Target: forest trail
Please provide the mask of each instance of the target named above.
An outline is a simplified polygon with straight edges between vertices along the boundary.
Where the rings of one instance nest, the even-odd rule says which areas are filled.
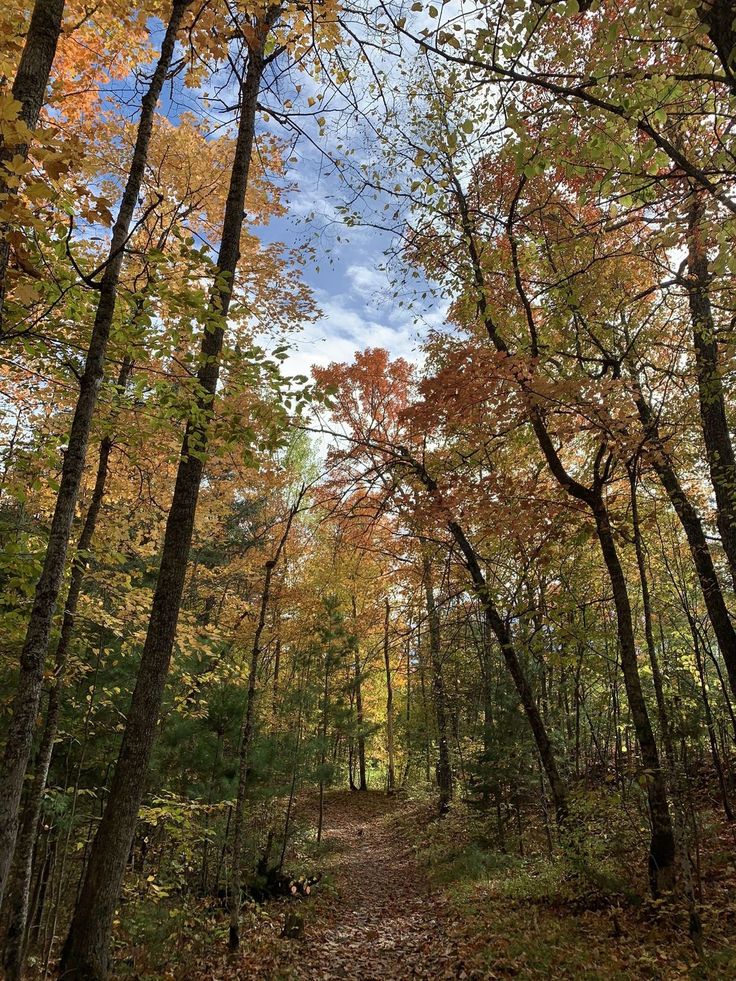
[[[329,885],[299,908],[304,914],[304,940],[280,942],[274,963],[258,965],[248,954],[240,977],[313,981],[404,979],[446,979],[467,978],[458,949],[448,937],[446,900],[432,891],[414,856],[409,833],[411,822],[422,819],[419,812],[401,800],[378,792],[331,794],[326,801],[323,841],[329,847],[322,867]]]

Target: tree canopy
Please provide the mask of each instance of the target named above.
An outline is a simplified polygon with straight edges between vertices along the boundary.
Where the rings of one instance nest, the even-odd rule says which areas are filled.
[[[736,344],[736,19],[728,0],[518,0],[418,2],[159,0],[137,3],[13,0],[0,11],[0,737],[0,932],[7,978],[292,977],[729,977],[734,975],[733,834],[736,755],[736,454],[734,447]],[[362,274],[379,293],[385,331],[363,322],[351,357],[344,357],[338,273],[361,248]],[[311,328],[327,335],[310,370],[307,337]]]

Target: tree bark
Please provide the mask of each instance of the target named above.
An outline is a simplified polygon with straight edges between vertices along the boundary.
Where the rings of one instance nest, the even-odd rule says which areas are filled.
[[[42,572],[37,585],[20,662],[20,671],[0,775],[0,903],[3,896],[15,844],[21,790],[30,755],[43,678],[44,664],[55,610],[61,585],[80,484],[84,468],[91,424],[103,375],[106,351],[114,313],[123,252],[142,183],[157,102],[172,60],[177,33],[189,0],[176,0],[162,45],[160,57],[142,104],[137,136],[129,173],[112,236],[111,246],[101,285],[98,305],[70,433]]]
[[[474,589],[482,605],[487,625],[497,638],[505,661],[531,729],[549,782],[559,825],[566,820],[569,810],[566,788],[558,769],[555,752],[523,667],[517,653],[510,630],[495,606],[475,551],[462,526],[448,515],[447,527],[459,548],[465,565],[470,574]],[[421,463],[403,456],[432,496],[439,499],[439,487]]]
[[[736,694],[736,634],[725,601],[700,516],[685,493],[660,434],[657,423],[651,408],[637,382],[635,386],[635,397],[638,414],[648,439],[654,451],[649,458],[685,532],[711,624],[725,663],[732,691]]]
[[[61,972],[66,981],[96,981],[107,976],[108,948],[113,917],[133,836],[143,791],[143,776],[147,771],[159,717],[165,682],[173,649],[208,438],[208,425],[216,390],[227,314],[239,253],[246,191],[253,147],[258,94],[265,61],[263,52],[266,38],[281,9],[271,6],[256,27],[257,40],[251,48],[241,94],[240,119],[217,266],[217,275],[210,302],[212,321],[202,338],[197,403],[186,428],[172,501],[167,521],[161,560],[147,634],[123,739],[105,810],[94,841],[83,885],[62,956]]]
[[[277,870],[282,871],[289,840],[290,829],[297,784],[300,759],[300,752],[302,743],[305,694],[309,687],[312,664],[312,658],[310,657],[305,668],[303,678],[300,678],[299,691],[299,703],[296,731],[296,741],[292,759],[292,776],[284,821],[282,845]]]
[[[11,94],[21,105],[18,118],[31,130],[37,125],[60,35],[65,0],[36,0]],[[2,325],[9,254],[9,240],[3,233],[0,237],[0,325]],[[5,145],[0,135],[0,170],[3,162],[17,155],[26,160],[29,148],[27,142]],[[0,176],[0,193],[9,193],[5,182]]]
[[[565,492],[588,507],[595,520],[599,543],[613,591],[622,669],[633,722],[647,774],[647,790],[652,830],[648,862],[650,886],[654,896],[670,889],[674,882],[675,843],[664,779],[660,766],[657,747],[641,687],[630,603],[625,579],[618,555],[603,492],[603,481],[598,472],[606,446],[602,443],[596,458],[593,487],[583,485],[568,473],[553,443],[544,416],[526,380],[518,380],[518,388],[527,405],[529,420],[549,470]],[[456,178],[454,186],[477,291],[477,310],[489,339],[498,353],[510,357],[510,349],[493,318],[488,302],[487,286],[465,193]],[[538,342],[532,307],[526,294],[518,265],[514,259],[516,289],[525,308],[532,356],[538,356]],[[507,229],[513,255],[516,256],[512,228],[513,208]],[[526,179],[522,178],[517,196]]]
[[[569,807],[566,787],[558,769],[556,755],[545,724],[515,647],[511,633],[490,599],[484,577],[482,587],[476,571],[474,578],[481,599],[488,624],[498,640],[505,662],[513,680],[521,703],[533,734],[551,790],[558,824],[562,825],[568,817]]]
[[[716,329],[710,300],[709,287],[710,278],[706,245],[703,239],[703,228],[705,213],[705,201],[702,193],[693,191],[691,197],[688,233],[688,274],[686,282],[691,319],[697,372],[699,405],[708,465],[717,505],[716,521],[734,584],[736,586],[736,461],[729,431],[722,378],[720,371]]]
[[[36,759],[35,773],[28,793],[14,858],[14,873],[11,890],[5,899],[10,913],[6,934],[3,962],[8,981],[15,981],[22,976],[25,954],[25,942],[31,881],[33,849],[57,731],[66,664],[74,632],[76,615],[87,565],[87,554],[93,541],[107,481],[109,459],[113,443],[112,437],[108,435],[101,440],[95,484],[83,526],[78,541],[55,659],[54,678],[50,689],[44,727]],[[133,367],[133,361],[125,357],[117,381],[117,390],[124,391]]]
[[[356,638],[354,654],[355,688],[355,697],[357,729],[358,768],[358,775],[359,779],[358,786],[358,791],[367,791],[364,715],[362,692],[362,673],[358,640],[357,623],[357,607],[355,595],[352,595],[352,607]]]
[[[482,607],[483,618],[480,624],[481,635],[480,642],[480,666],[482,689],[482,703],[483,719],[482,734],[484,771],[482,797],[484,804],[488,804],[490,788],[489,776],[493,750],[493,700],[492,677],[491,642],[491,629]]]
[[[693,641],[693,647],[700,684],[706,725],[708,733],[713,764],[717,774],[726,819],[730,822],[734,820],[734,815],[731,807],[728,789],[719,753],[717,735],[711,708],[702,654],[697,629],[691,614],[686,611]]]
[[[365,734],[364,727],[364,713],[362,695],[362,672],[358,647],[356,647],[354,654],[355,683],[356,717],[357,726],[358,786],[358,791],[367,791],[366,760]]]
[[[401,780],[401,786],[405,788],[408,784],[413,755],[412,750],[412,738],[411,723],[412,719],[411,710],[412,689],[411,680],[411,644],[412,638],[411,609],[410,607],[409,623],[406,642],[406,706],[405,710],[406,742],[404,771]]]
[[[385,603],[383,650],[387,692],[386,701],[386,718],[388,765],[388,778],[387,785],[388,793],[392,794],[395,790],[395,758],[393,706],[393,691],[389,651],[390,604],[387,597]]]
[[[616,613],[622,672],[633,724],[639,744],[645,774],[652,832],[650,842],[648,865],[650,888],[655,897],[672,889],[675,875],[675,843],[664,777],[661,769],[657,746],[641,686],[630,603],[625,578],[618,555],[607,509],[600,492],[592,505],[600,545],[612,588]]]
[[[318,844],[321,843],[324,821],[325,771],[327,755],[327,736],[329,709],[329,679],[332,662],[331,639],[324,654],[324,667],[320,731],[320,768],[319,791],[319,806],[317,832],[316,839]]]
[[[639,519],[636,479],[636,473],[632,468],[631,475],[631,497],[633,536],[641,589],[646,643],[651,668],[662,740],[670,769],[674,772],[676,761],[664,691],[663,681],[654,639],[650,592],[646,567],[643,543]]]
[[[261,638],[265,625],[271,590],[272,575],[286,544],[293,520],[298,510],[304,491],[303,487],[296,504],[290,509],[285,528],[274,554],[264,565],[264,578],[259,615],[252,645],[245,710],[241,727],[240,740],[237,796],[233,818],[233,851],[230,892],[229,948],[234,951],[239,947],[240,939],[239,933],[242,883],[241,876],[243,827],[248,765],[253,728],[257,676],[261,651]]]
[[[442,669],[439,614],[436,604],[431,561],[426,554],[423,558],[423,576],[428,622],[428,635],[432,681],[433,699],[438,732],[438,747],[437,780],[439,791],[439,805],[440,813],[446,813],[449,808],[453,794],[453,780],[449,748],[446,696]]]

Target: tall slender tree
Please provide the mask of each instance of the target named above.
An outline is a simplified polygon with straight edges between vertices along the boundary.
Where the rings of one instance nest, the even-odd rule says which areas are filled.
[[[281,537],[272,556],[264,563],[264,573],[258,619],[251,649],[245,707],[241,726],[239,752],[237,796],[233,815],[232,860],[229,903],[230,907],[229,937],[228,942],[230,950],[236,950],[240,944],[240,921],[242,901],[242,880],[241,875],[248,767],[254,728],[257,675],[260,664],[262,647],[262,637],[270,600],[273,573],[285,548],[294,519],[299,509],[305,490],[303,485],[296,500],[289,510]]]
[[[278,50],[267,56],[266,46],[282,7],[273,4],[248,22],[247,65],[241,84],[238,132],[209,312],[209,322],[202,338],[196,407],[186,426],[172,502],[169,511],[159,569],[145,644],[107,803],[92,847],[83,883],[62,956],[61,968],[63,977],[83,981],[106,978],[110,932],[144,788],[141,776],[147,771],[159,717],[164,688],[174,643],[208,440],[209,425],[216,391],[227,316],[239,257],[246,194],[254,146],[256,113],[263,72]]]
[[[86,458],[90,429],[104,372],[105,358],[116,306],[118,284],[126,245],[142,185],[157,103],[172,62],[177,36],[190,0],[174,0],[161,49],[161,53],[142,103],[135,145],[99,291],[99,299],[67,445],[42,571],[36,587],[20,662],[20,670],[10,727],[0,768],[0,901],[4,893],[16,838],[21,790],[29,760],[42,683],[44,667],[53,619],[63,578],[70,534]]]
[[[12,889],[5,895],[10,916],[5,937],[3,962],[8,979],[20,978],[23,970],[32,870],[33,848],[56,737],[61,706],[63,683],[74,632],[78,607],[88,560],[88,554],[93,542],[108,480],[110,457],[113,446],[113,437],[107,434],[100,443],[97,472],[91,497],[77,545],[71,571],[59,638],[55,654],[54,676],[49,691],[43,729],[35,761],[33,776],[26,798],[15,855]],[[125,356],[117,380],[118,391],[124,391],[133,368],[133,361]]]

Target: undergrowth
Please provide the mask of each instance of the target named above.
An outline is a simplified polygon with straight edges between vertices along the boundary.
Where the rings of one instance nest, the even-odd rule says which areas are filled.
[[[498,978],[507,977],[630,981],[634,979],[722,979],[736,977],[736,949],[732,943],[736,916],[733,903],[736,869],[726,862],[734,841],[716,813],[708,815],[707,847],[703,855],[702,897],[695,895],[695,906],[703,928],[702,937],[691,937],[690,924],[691,902],[682,894],[654,901],[647,896],[646,883],[632,871],[641,869],[647,831],[642,812],[629,801],[622,820],[621,801],[608,791],[588,793],[573,803],[570,831],[564,844],[555,834],[551,850],[542,819],[525,823],[523,841],[506,833],[501,841],[497,815],[460,803],[441,819],[428,814],[421,831],[414,836],[417,855],[433,885],[448,898],[453,910],[454,939],[464,949],[468,977]]]

